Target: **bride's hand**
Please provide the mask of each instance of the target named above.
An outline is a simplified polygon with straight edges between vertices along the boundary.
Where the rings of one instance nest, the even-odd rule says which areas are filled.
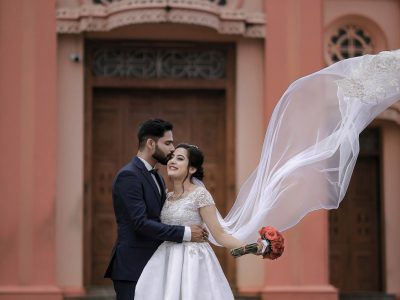
[[[256,255],[263,255],[264,251],[264,248],[265,246],[261,240],[259,240],[257,241],[258,247],[257,253],[254,254]]]

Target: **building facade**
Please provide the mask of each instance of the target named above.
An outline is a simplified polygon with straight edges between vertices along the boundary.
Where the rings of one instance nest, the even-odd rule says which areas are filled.
[[[95,288],[110,286],[111,282],[102,278],[116,234],[110,191],[114,173],[136,153],[135,128],[142,121],[155,115],[170,120],[175,124],[174,139],[198,144],[206,154],[206,184],[214,196],[220,211],[225,214],[230,208],[241,185],[257,164],[268,120],[276,103],[291,82],[341,59],[400,47],[400,1],[396,0],[119,0],[64,0],[50,1],[0,0],[0,82],[1,198],[1,220],[0,299],[59,299],[87,294]],[[338,210],[314,212],[305,217],[297,226],[285,232],[286,248],[283,257],[276,261],[262,261],[257,257],[230,258],[225,250],[215,249],[235,294],[263,299],[353,299],[345,297],[400,297],[400,200],[400,102],[380,115],[361,135],[361,152],[347,196]]]

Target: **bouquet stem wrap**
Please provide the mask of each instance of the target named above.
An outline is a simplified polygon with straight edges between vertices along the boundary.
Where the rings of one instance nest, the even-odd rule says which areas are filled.
[[[230,250],[230,254],[236,258],[248,254],[253,254],[262,255],[265,260],[265,258],[273,260],[281,256],[284,250],[284,239],[281,233],[271,226],[260,228],[259,232],[261,237],[257,243],[252,243],[241,247],[235,248]]]
[[[250,254],[257,254],[259,251],[259,244],[257,243],[252,243],[241,247],[235,248],[230,250],[231,255],[235,257],[239,257],[243,255]]]

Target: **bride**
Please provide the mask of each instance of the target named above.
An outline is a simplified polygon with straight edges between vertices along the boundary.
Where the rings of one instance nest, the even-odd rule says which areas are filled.
[[[216,257],[209,243],[205,239],[204,243],[185,242],[181,243],[163,242],[153,255],[143,271],[136,286],[135,299],[152,300],[160,299],[171,300],[183,299],[187,300],[198,299],[222,299],[226,300],[234,299],[232,292]],[[174,191],[169,193],[161,213],[161,222],[170,225],[181,225],[185,226],[205,224],[216,241],[221,245],[227,248],[234,248],[244,246],[243,242],[226,233],[218,221],[217,212],[213,198],[205,187],[192,183],[203,179],[203,154],[197,146],[185,144],[179,144],[167,164],[168,175],[173,183]]]
[[[211,233],[210,242],[230,248],[254,241],[257,237],[257,231],[261,226],[270,225],[282,231],[294,226],[309,212],[319,209],[333,209],[338,207],[346,193],[359,151],[359,134],[375,117],[400,99],[400,49],[343,60],[312,74],[297,80],[287,89],[275,108],[268,127],[259,164],[241,188],[233,207],[224,219],[217,213],[212,197],[204,187],[195,185],[195,178],[202,179],[202,154],[196,146],[179,145],[168,165],[168,172],[174,183],[174,192],[170,193],[162,211],[161,221],[168,224],[206,224]],[[147,264],[137,284],[135,299],[164,300],[233,299],[232,293],[213,252],[207,242],[199,244],[188,243],[176,244],[164,241]]]

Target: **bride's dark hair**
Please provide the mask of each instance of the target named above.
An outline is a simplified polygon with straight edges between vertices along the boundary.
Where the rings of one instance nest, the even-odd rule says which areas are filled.
[[[202,180],[204,176],[203,161],[204,163],[204,156],[201,150],[197,146],[184,143],[182,143],[178,145],[177,144],[176,149],[181,148],[186,149],[188,154],[188,172],[186,177],[184,180],[184,182],[189,175],[189,167],[193,167],[196,168],[196,172],[189,178],[192,179],[192,177]]]

